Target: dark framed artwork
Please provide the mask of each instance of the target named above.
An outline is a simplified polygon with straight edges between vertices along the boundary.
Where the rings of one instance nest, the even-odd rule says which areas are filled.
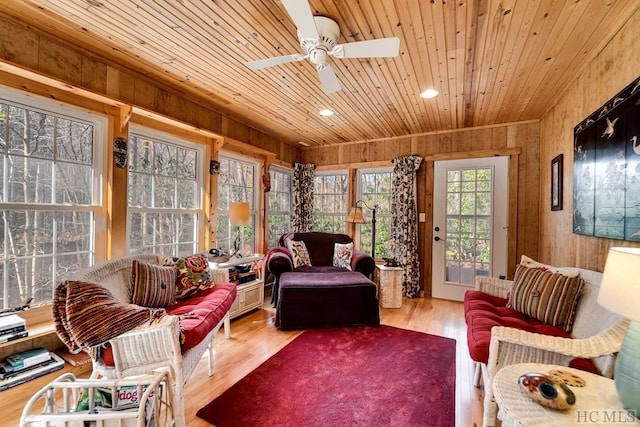
[[[631,241],[640,241],[640,140],[640,82],[639,77],[574,128],[573,199],[573,232],[578,234]]]
[[[553,159],[551,163],[551,211],[557,211],[562,210],[563,200],[563,154],[560,154]]]

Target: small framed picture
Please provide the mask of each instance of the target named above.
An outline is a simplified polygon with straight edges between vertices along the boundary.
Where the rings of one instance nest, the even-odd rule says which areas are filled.
[[[563,191],[562,193],[563,185],[563,154],[560,154],[552,160],[551,165],[551,210],[554,211],[563,210]]]

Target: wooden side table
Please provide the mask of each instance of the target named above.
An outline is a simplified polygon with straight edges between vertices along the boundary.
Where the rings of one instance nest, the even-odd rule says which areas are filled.
[[[376,276],[379,292],[379,303],[382,308],[400,308],[402,304],[402,291],[403,269],[400,267],[392,267],[381,265],[376,265]]]
[[[520,426],[551,427],[589,425],[640,425],[639,421],[623,407],[619,399],[613,380],[587,372],[562,366],[528,363],[507,366],[499,370],[493,381],[494,397],[499,408],[498,417],[502,422],[502,427]],[[518,383],[518,378],[523,374],[531,372],[538,372],[546,374],[555,369],[570,372],[584,379],[586,383],[585,387],[570,387],[576,397],[576,404],[568,410],[558,410],[545,407],[535,402],[522,392]]]

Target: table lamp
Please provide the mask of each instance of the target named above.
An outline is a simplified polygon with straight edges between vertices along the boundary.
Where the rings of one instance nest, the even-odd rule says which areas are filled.
[[[232,256],[240,257],[243,256],[239,253],[241,246],[241,232],[240,227],[245,226],[250,224],[251,215],[250,212],[250,204],[247,202],[231,202],[229,206],[229,217],[231,226],[237,227],[237,234],[234,243]]]
[[[614,374],[615,385],[620,399],[625,409],[634,411],[640,416],[640,310],[638,306],[640,299],[640,248],[612,247],[609,251],[598,296],[598,304],[632,321],[624,339],[622,347],[617,357]]]
[[[362,200],[358,200],[351,209],[346,220],[350,223],[361,224],[365,223],[363,215],[362,208],[359,204],[363,204],[372,211],[372,222],[371,220],[372,228],[372,256],[375,260],[375,249],[376,227],[376,211],[378,207],[376,204],[372,209]]]

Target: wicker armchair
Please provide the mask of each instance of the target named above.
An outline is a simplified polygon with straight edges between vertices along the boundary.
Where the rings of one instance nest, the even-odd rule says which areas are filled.
[[[474,382],[476,386],[484,385],[484,403],[483,426],[494,426],[496,422],[497,406],[493,397],[493,378],[500,369],[509,365],[532,362],[568,366],[571,360],[577,357],[592,359],[602,375],[609,377],[613,376],[614,356],[620,349],[630,322],[596,304],[602,274],[595,271],[580,269],[580,275],[585,281],[585,286],[577,308],[571,338],[554,337],[525,331],[509,327],[499,326],[491,328],[491,339],[489,349],[489,359],[487,365],[476,361],[476,368]],[[506,298],[513,282],[494,278],[478,276],[476,280],[476,290],[496,296]]]
[[[212,341],[223,324],[225,329],[225,336],[229,337],[230,329],[229,313],[195,346],[181,353],[179,316],[165,315],[158,322],[144,324],[114,338],[109,340],[113,354],[114,366],[106,365],[99,359],[93,359],[93,371],[90,378],[104,377],[110,379],[118,379],[136,375],[150,374],[156,369],[169,366],[171,382],[170,386],[176,426],[185,426],[184,407],[184,385],[191,375],[205,352],[208,352],[208,371],[210,377],[213,373],[215,354]],[[161,264],[164,257],[153,254],[142,254],[123,257],[95,265],[75,273],[70,279],[98,284],[110,291],[117,300],[127,303],[131,302],[131,287],[130,282],[132,261],[135,259],[143,262]]]

